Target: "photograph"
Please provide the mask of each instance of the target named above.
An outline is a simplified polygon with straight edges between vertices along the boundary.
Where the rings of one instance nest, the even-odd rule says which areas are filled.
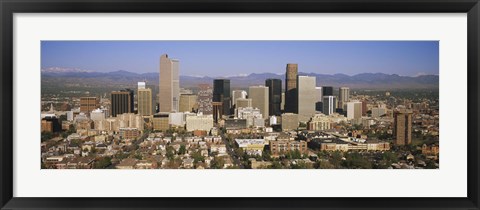
[[[439,169],[439,41],[41,41],[41,169]]]

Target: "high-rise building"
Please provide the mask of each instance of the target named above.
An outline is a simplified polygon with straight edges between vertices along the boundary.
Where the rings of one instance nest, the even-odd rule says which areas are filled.
[[[170,128],[169,121],[169,113],[168,113],[162,112],[164,113],[157,113],[153,115],[153,120],[152,118],[153,124],[153,129],[157,131],[165,131],[169,129]]]
[[[344,105],[349,101],[350,93],[350,88],[348,87],[340,87],[339,90],[339,108],[345,109]]]
[[[264,119],[268,118],[269,108],[269,102],[268,87],[262,86],[250,86],[249,89],[249,98],[252,99],[252,107],[255,108],[259,108],[261,113],[262,114]]]
[[[281,114],[282,93],[282,81],[279,79],[267,79],[265,82],[265,86],[269,87],[268,88],[269,102],[269,116],[275,115],[276,116],[280,116]]]
[[[213,115],[212,115],[214,122],[214,123],[218,123],[219,119],[221,119],[222,118],[224,109],[223,108],[223,103],[221,102],[212,102],[212,111]]]
[[[159,95],[162,97],[159,97],[159,112],[177,112],[179,109],[179,61],[174,59],[169,59],[167,54],[165,54],[160,57],[160,64],[159,87]]]
[[[360,119],[362,116],[362,102],[346,102],[347,112],[347,119]]]
[[[294,130],[298,128],[299,123],[298,114],[290,113],[285,113],[281,115],[281,122],[282,120],[281,126],[283,131],[285,131]]]
[[[363,100],[362,103],[362,116],[366,116],[367,114],[367,108],[368,104],[366,100]]]
[[[322,97],[325,96],[333,96],[333,87],[329,86],[323,86],[322,89]]]
[[[233,90],[232,93],[232,106],[236,105],[236,100],[240,98],[241,99],[246,99],[247,95],[247,92],[243,90]]]
[[[226,79],[215,79],[214,81],[213,96],[213,102],[222,102],[223,112],[222,110],[222,115],[230,115],[231,113],[231,98],[230,93],[231,95],[230,86],[230,80]]]
[[[92,111],[98,108],[100,108],[99,99],[96,97],[81,97],[80,100],[80,112],[82,112],[88,114]]]
[[[326,115],[330,115],[334,113],[335,113],[336,109],[336,96],[326,95],[328,96],[323,96],[323,113]]]
[[[213,90],[210,84],[198,84],[199,90],[197,94],[198,96],[197,100],[198,106],[198,113],[202,113],[205,115],[211,114],[213,113],[212,110],[213,110],[212,106]]]
[[[252,100],[251,98],[245,99],[239,98],[237,99],[236,100],[236,107],[237,109],[240,108],[252,107]]]
[[[412,110],[408,110],[403,108],[399,109],[394,112],[394,135],[397,139],[395,141],[396,145],[407,145],[411,144],[412,140],[411,138],[412,128]]]
[[[296,113],[298,112],[297,107],[298,103],[297,102],[297,82],[298,68],[298,64],[287,64],[286,68],[285,91],[285,112]]]
[[[118,114],[129,113],[133,113],[134,111],[134,91],[129,89],[124,90],[116,91],[111,92],[111,116],[115,118]]]
[[[316,87],[315,90],[316,88],[315,98],[316,96],[315,110],[318,111],[322,112],[323,106],[322,99],[323,101],[323,94],[322,87]]]
[[[298,109],[299,121],[304,122],[308,121],[315,113],[315,109],[316,97],[314,97],[316,93],[316,88],[315,90],[316,83],[316,79],[315,77],[307,76],[298,76],[297,82],[298,102]]]
[[[181,94],[180,97],[180,106],[179,111],[182,112],[192,112],[192,110],[196,110],[198,106],[197,103],[197,95],[193,94]]]
[[[282,92],[281,97],[281,110],[284,111],[285,109],[285,92]]]
[[[146,88],[146,83],[144,82],[140,82],[138,83],[137,102],[137,110],[139,115],[142,116],[149,116],[153,114],[152,103],[152,91],[150,88]]]

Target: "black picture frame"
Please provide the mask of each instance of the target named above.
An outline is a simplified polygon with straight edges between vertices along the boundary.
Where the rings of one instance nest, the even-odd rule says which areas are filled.
[[[479,209],[479,143],[479,84],[480,80],[479,75],[479,20],[480,6],[478,0],[316,0],[231,0],[227,1],[215,0],[90,0],[84,1],[80,0],[0,0],[1,16],[1,54],[0,58],[1,70],[0,96],[1,100],[0,109],[1,124],[0,129],[1,140],[0,149],[1,160],[0,169],[0,209],[161,209],[375,209]],[[468,152],[468,186],[466,198],[309,198],[23,198],[13,197],[13,125],[13,82],[13,14],[18,13],[121,13],[201,13],[205,12],[218,13],[278,13],[282,12],[293,13],[398,13],[467,13],[468,23]]]

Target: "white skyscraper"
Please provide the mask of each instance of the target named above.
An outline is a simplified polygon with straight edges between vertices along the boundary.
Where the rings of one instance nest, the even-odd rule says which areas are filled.
[[[179,92],[180,88],[179,87],[179,61],[174,59],[169,59],[167,54],[163,54],[160,59],[159,92],[160,97],[159,98],[159,103],[160,107],[159,108],[160,112],[175,112],[179,111],[179,96],[180,98]]]
[[[347,109],[347,119],[360,119],[362,116],[362,102],[360,102],[356,101],[358,102],[348,102],[346,103]]]
[[[298,98],[298,111],[299,121],[304,122],[308,121],[315,113],[315,104],[317,100],[315,96],[317,92],[316,87],[316,79],[315,77],[307,76],[298,76],[297,84]]]

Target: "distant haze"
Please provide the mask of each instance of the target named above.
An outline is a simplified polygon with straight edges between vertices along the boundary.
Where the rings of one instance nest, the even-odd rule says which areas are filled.
[[[286,63],[297,63],[301,72],[320,74],[343,74],[352,76],[363,73],[373,73],[396,74],[404,76],[439,75],[439,46],[438,41],[41,41],[41,63],[42,69],[51,69],[85,72],[110,72],[123,70],[140,74],[159,71],[159,59],[162,54],[168,54],[170,58],[180,59],[180,74],[191,76],[207,76],[214,77],[248,75],[252,73],[263,73],[284,74]]]

